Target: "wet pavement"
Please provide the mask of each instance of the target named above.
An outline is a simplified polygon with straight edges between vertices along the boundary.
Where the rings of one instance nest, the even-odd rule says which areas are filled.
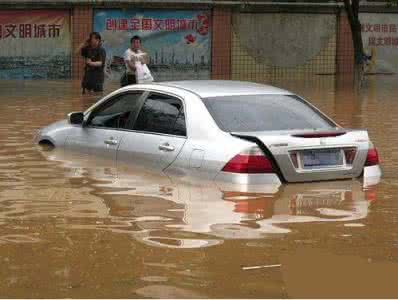
[[[128,298],[280,298],[295,297],[348,298],[352,297],[371,298],[397,297],[398,254],[398,131],[397,78],[390,76],[370,76],[360,92],[330,77],[321,77],[311,80],[275,82],[278,86],[289,89],[307,98],[343,126],[354,128],[367,128],[381,158],[385,178],[376,186],[364,186],[360,180],[286,185],[281,187],[265,186],[260,190],[248,192],[238,191],[226,184],[198,181],[184,182],[164,175],[132,171],[127,168],[115,168],[107,161],[60,151],[46,151],[31,143],[35,130],[52,122],[64,118],[67,112],[83,110],[95,102],[98,96],[81,96],[78,82],[0,81],[0,298]]]

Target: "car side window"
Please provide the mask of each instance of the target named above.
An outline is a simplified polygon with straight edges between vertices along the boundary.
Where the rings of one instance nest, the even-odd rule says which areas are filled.
[[[88,125],[95,127],[99,127],[121,129],[129,129],[129,125],[130,121],[138,111],[139,107],[139,101],[138,101],[142,94],[142,92],[137,93],[128,93],[121,95],[110,101],[93,114],[94,115]]]
[[[172,126],[170,134],[182,136],[186,136],[186,127],[184,110],[185,109],[181,108],[179,114],[176,119],[174,125],[175,126]]]
[[[178,99],[171,96],[158,94],[151,94],[146,100],[139,114],[134,126],[134,130],[156,133],[169,134],[181,136],[186,136],[186,130],[184,109],[181,100]]]

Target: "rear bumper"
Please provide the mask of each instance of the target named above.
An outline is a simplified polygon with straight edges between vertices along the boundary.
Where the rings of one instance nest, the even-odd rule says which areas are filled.
[[[221,172],[216,176],[215,181],[228,182],[233,184],[244,185],[255,185],[262,184],[281,185],[281,182],[277,174],[269,173],[271,174],[249,174],[233,173]]]
[[[223,191],[248,192],[249,193],[262,193],[273,194],[277,193],[282,183],[279,178],[277,174],[246,174],[232,173],[220,172],[215,179],[215,182],[219,189]]]
[[[282,183],[278,175],[273,173],[269,174],[247,174],[233,173],[221,172],[216,176],[215,181],[226,184],[229,184],[239,186],[254,186],[259,185],[280,186]],[[382,174],[381,169],[379,165],[364,167],[363,176],[363,183],[365,187],[370,185],[374,185],[378,184],[381,178]],[[333,181],[335,178],[327,178],[326,181]],[[324,181],[325,179],[321,180],[319,181]]]
[[[379,165],[374,165],[376,166],[372,166],[364,167],[363,176],[363,181],[364,187],[372,185],[375,185],[379,183],[382,175],[382,173],[381,169]]]

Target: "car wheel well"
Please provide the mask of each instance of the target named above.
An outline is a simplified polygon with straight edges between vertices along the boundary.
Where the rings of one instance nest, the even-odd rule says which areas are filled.
[[[50,150],[54,148],[55,148],[55,146],[51,141],[47,139],[42,139],[44,140],[40,140],[38,144],[43,148]]]

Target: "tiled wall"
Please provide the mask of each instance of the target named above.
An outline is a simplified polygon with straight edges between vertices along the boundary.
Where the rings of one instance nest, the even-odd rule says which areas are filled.
[[[231,27],[232,23],[231,18],[231,9],[224,9],[216,8],[213,9],[212,28],[213,28],[212,35],[212,79],[230,79],[231,71]]]
[[[271,67],[257,62],[252,58],[240,47],[238,37],[232,32],[232,12],[230,8],[213,8],[212,19],[212,68],[211,79],[240,79],[256,81],[263,81],[278,77],[294,74],[299,76],[309,74],[352,74],[353,51],[350,28],[345,14],[337,15],[337,28],[336,33],[330,40],[327,46],[317,55],[304,65],[293,68],[285,68]],[[82,44],[87,38],[92,29],[93,8],[86,6],[76,6],[72,10],[72,79],[80,79],[83,74],[83,61],[80,55],[79,50]]]
[[[338,16],[337,43],[337,55],[336,64],[337,74],[342,75],[347,74],[352,74],[353,72],[354,56],[354,52],[352,39],[350,26],[347,17],[343,12]]]
[[[332,35],[326,47],[319,52],[319,54],[304,64],[299,66],[290,68],[269,66],[263,63],[258,62],[246,52],[243,48],[239,46],[239,42],[235,34],[233,35],[232,50],[232,79],[246,80],[259,82],[272,80],[284,77],[301,77],[311,75],[334,75],[336,70],[335,62],[336,58],[336,37]]]
[[[293,67],[271,66],[264,62],[257,60],[244,48],[240,39],[237,33],[233,30],[232,37],[232,68],[232,79],[253,81],[258,82],[268,82],[282,78],[288,78],[305,77],[317,75],[334,75],[336,72],[336,31],[332,32],[326,45],[314,56],[303,64],[300,64]],[[252,39],[259,39],[261,34],[251,31],[250,34]],[[264,13],[262,17],[267,18],[268,14]],[[302,34],[311,34],[310,32]],[[273,49],[273,51],[278,51],[277,49]],[[335,21],[333,26],[336,26]],[[331,14],[329,17],[333,17]],[[284,38],[282,35],[280,38]]]
[[[83,74],[83,60],[80,54],[80,49],[85,40],[88,38],[89,34],[92,30],[92,8],[85,6],[77,6],[72,9],[72,17],[71,15],[72,23],[72,79],[81,79]]]

